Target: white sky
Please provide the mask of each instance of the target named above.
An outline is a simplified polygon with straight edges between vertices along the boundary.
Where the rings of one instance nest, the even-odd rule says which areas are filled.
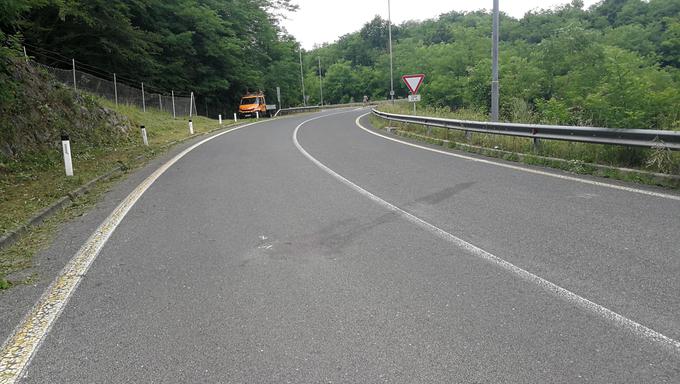
[[[315,44],[321,44],[325,42],[332,42],[342,35],[357,31],[377,14],[387,20],[387,0],[294,0],[300,7],[298,11],[287,15],[288,19],[283,21],[283,26],[302,43],[303,48],[312,49]],[[394,25],[407,20],[422,20],[436,17],[440,14],[454,10],[461,11],[470,11],[492,8],[492,0],[470,0],[462,1],[440,0],[391,0],[391,15]],[[520,18],[529,10],[553,7],[571,2],[571,0],[500,0],[500,10],[516,18]],[[583,0],[586,8],[600,0]]]

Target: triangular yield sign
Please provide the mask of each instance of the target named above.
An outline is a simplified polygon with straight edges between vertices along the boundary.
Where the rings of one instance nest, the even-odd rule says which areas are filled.
[[[418,90],[422,83],[425,76],[424,74],[416,74],[414,75],[404,75],[403,74],[402,79],[409,89],[412,94],[417,94]]]

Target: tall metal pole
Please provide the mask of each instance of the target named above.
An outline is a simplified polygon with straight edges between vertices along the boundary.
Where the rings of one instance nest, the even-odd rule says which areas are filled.
[[[492,43],[492,78],[491,89],[492,93],[491,98],[491,120],[496,123],[499,119],[499,81],[498,74],[499,70],[498,61],[499,26],[499,0],[493,0],[493,20]]]
[[[174,98],[174,90],[172,90],[171,93],[172,101],[173,119],[176,119],[175,99]]]
[[[303,68],[302,55],[301,48],[299,51],[300,64],[301,80],[302,89],[303,105],[304,106],[306,107],[306,99],[304,81]]]
[[[388,0],[388,28],[389,44],[390,66],[390,98],[393,104],[394,100],[394,96],[395,94],[394,87],[393,64],[392,42],[391,23],[391,4],[390,0]]]
[[[74,87],[74,91],[77,91],[76,82],[76,72],[75,61],[76,60],[72,59],[72,67],[73,75]]]
[[[118,99],[117,84],[116,73],[113,73],[114,88],[114,92],[115,102],[116,106],[118,106]]]
[[[324,105],[323,98],[322,76],[321,71],[321,66],[320,57],[318,57],[319,72],[320,90],[320,105],[322,106]]]

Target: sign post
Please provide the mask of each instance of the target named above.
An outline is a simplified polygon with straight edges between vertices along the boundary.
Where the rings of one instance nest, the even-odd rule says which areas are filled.
[[[414,114],[416,114],[416,102],[419,102],[421,100],[421,96],[417,93],[424,79],[425,75],[423,74],[415,74],[413,75],[403,75],[402,80],[407,86],[411,93],[408,98],[409,102],[413,102]]]

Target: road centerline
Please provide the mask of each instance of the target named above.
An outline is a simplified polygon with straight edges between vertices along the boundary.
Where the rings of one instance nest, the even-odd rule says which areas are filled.
[[[475,256],[511,273],[520,279],[538,286],[549,293],[583,310],[609,322],[618,328],[625,330],[633,335],[666,349],[680,357],[680,342],[671,338],[615,312],[511,263],[476,246],[410,213],[366,190],[333,170],[307,152],[297,139],[301,127],[310,122],[330,115],[313,118],[302,122],[294,130],[292,140],[299,152],[319,168],[342,183],[386,209],[399,215],[408,221],[422,228],[436,236]],[[367,114],[358,117],[355,122],[359,125],[359,119]],[[479,159],[469,158],[478,161]]]

